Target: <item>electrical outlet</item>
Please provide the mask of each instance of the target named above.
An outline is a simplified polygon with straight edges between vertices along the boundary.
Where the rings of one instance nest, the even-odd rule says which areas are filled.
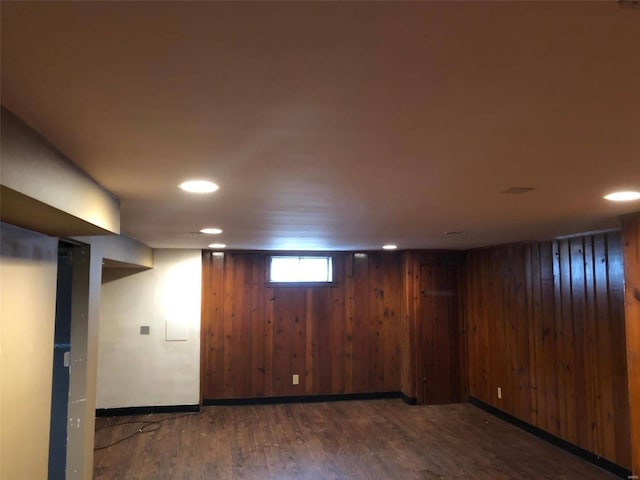
[[[501,387],[497,387],[497,397],[498,399],[502,399],[502,389]]]
[[[140,335],[150,335],[150,326],[140,326]]]
[[[294,385],[298,385],[299,383],[299,375],[297,374],[293,374],[292,377],[292,384]]]

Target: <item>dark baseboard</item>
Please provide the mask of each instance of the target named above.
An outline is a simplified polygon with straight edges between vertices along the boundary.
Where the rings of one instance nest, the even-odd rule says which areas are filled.
[[[406,404],[411,405],[417,405],[417,398],[413,397],[410,397],[401,392],[399,394],[400,397]]]
[[[599,467],[610,472],[618,477],[626,479],[631,478],[631,471],[628,470],[593,453],[576,446],[549,433],[539,428],[525,422],[515,417],[477,399],[470,396],[468,401],[475,406],[542,439]]]
[[[238,398],[232,399],[203,399],[203,406],[254,405],[284,404],[301,403],[333,402],[338,401],[369,400],[382,399],[402,398],[405,402],[409,403],[410,399],[399,392],[378,392],[374,393],[338,394],[320,395],[310,395],[290,396],[268,397]]]
[[[135,415],[160,414],[167,413],[185,413],[200,412],[200,405],[176,405],[174,406],[149,406],[135,407],[113,408],[96,409],[96,417],[130,416]]]

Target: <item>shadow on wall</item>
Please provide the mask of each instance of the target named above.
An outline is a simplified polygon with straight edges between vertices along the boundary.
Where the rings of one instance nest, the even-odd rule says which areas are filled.
[[[102,276],[102,284],[108,283],[148,270],[148,268],[119,267],[103,267]]]

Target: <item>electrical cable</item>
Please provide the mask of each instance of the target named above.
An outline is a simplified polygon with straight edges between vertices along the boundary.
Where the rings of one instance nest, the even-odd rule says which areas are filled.
[[[124,425],[138,425],[142,424],[142,426],[131,434],[123,437],[106,445],[94,447],[94,451],[103,450],[130,439],[142,433],[151,433],[160,429],[162,423],[167,421],[200,414],[199,412],[195,413],[189,413],[157,420],[135,420],[117,423],[110,425],[106,425],[96,428],[96,432],[104,429],[113,428]]]

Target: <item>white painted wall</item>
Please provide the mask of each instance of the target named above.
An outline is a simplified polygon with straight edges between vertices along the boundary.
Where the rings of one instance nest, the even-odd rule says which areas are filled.
[[[155,268],[103,283],[100,308],[97,391],[97,408],[112,408],[142,406],[182,405],[199,404],[201,277],[202,260],[200,250],[154,249],[154,262]],[[150,335],[140,335],[140,326],[150,326]],[[167,341],[167,328],[172,336],[183,340]]]

